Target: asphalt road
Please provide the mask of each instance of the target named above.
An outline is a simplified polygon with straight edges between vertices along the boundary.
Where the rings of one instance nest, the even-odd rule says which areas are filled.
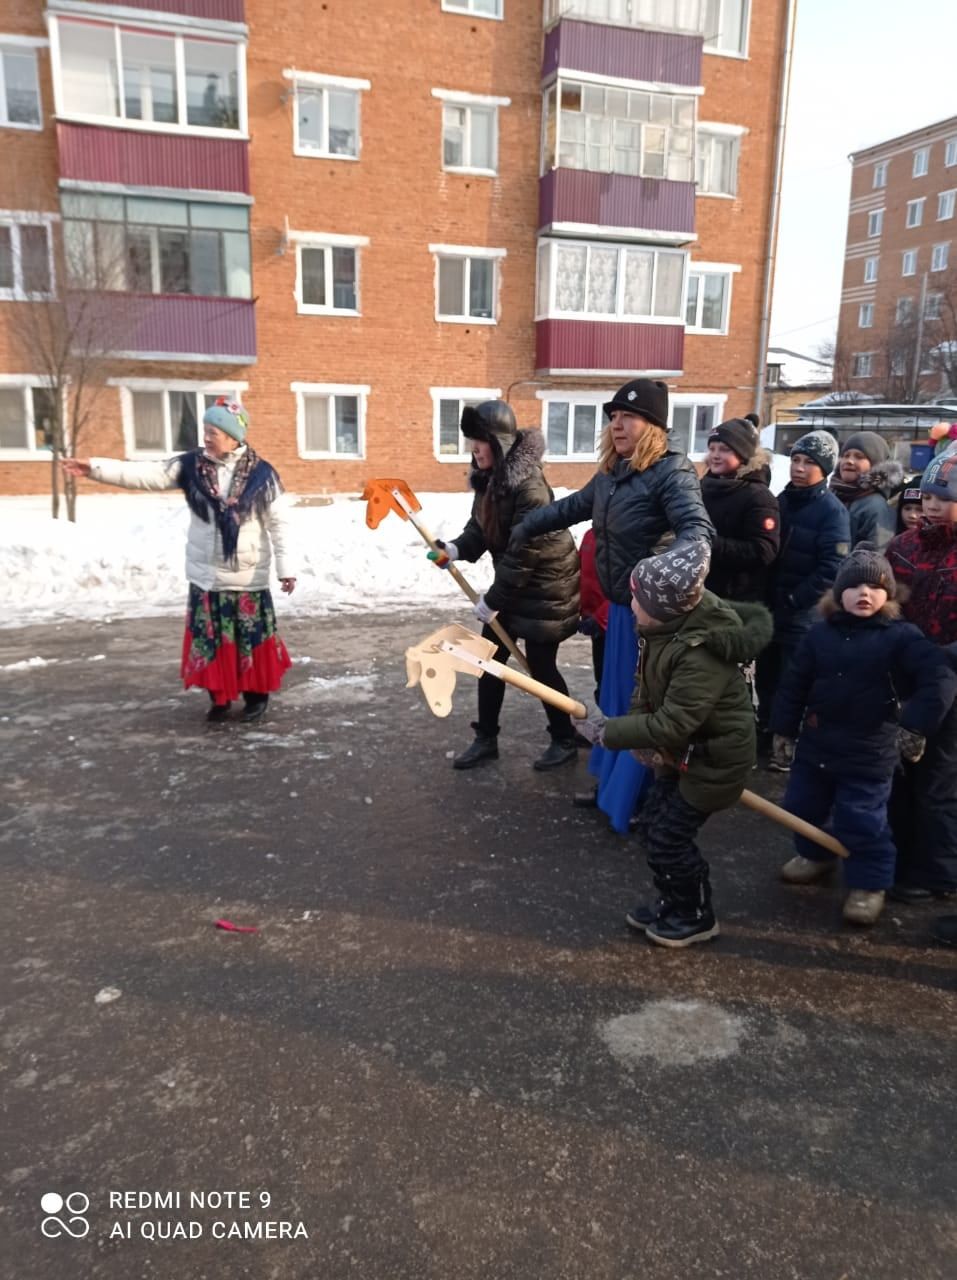
[[[869,933],[841,925],[839,887],[787,888],[775,876],[790,850],[783,831],[739,807],[704,828],[723,936],[690,952],[664,952],[629,934],[621,917],[647,879],[635,846],[568,802],[586,767],[536,775],[529,764],[546,743],[541,708],[510,690],[499,763],[456,775],[447,755],[468,743],[475,688],[461,675],[451,718],[433,719],[419,690],[405,690],[404,649],[441,620],[377,615],[291,623],[286,636],[299,662],[262,725],[207,727],[202,694],[181,692],[177,681],[178,619],[0,630],[0,904],[2,932],[0,1275],[6,1280],[168,1277],[172,1280],[479,1280],[711,1280],[929,1280],[957,1275],[954,1103],[957,956],[928,943],[932,910],[893,907]],[[562,649],[573,692],[591,690],[585,642]],[[754,787],[777,799],[781,781],[755,772]],[[259,928],[249,935],[216,929],[219,918]]]

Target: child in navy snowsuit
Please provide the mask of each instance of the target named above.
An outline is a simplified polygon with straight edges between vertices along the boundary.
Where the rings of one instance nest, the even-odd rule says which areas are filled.
[[[886,814],[897,759],[919,759],[926,737],[935,732],[954,699],[957,677],[940,650],[912,624],[900,620],[893,572],[888,561],[864,543],[840,567],[831,594],[820,603],[822,617],[803,639],[775,699],[772,731],[797,742],[783,807],[819,827],[831,818],[830,829],[851,853],[843,864],[845,884],[850,891],[844,906],[844,919],[859,924],[873,924],[883,908],[885,892],[894,882],[896,850]],[[788,883],[807,884],[826,876],[835,864],[835,856],[800,835],[794,839],[797,853],[781,870]]]

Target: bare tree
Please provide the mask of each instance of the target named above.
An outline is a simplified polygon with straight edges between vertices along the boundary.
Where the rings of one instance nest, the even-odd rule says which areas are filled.
[[[928,296],[929,306],[925,322],[928,338],[928,366],[936,373],[940,374],[945,385],[942,389],[943,394],[957,395],[957,267],[942,278],[940,285],[936,284]]]

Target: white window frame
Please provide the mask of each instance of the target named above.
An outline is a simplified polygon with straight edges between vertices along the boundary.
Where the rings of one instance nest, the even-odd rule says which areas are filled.
[[[940,320],[942,307],[945,295],[940,292],[932,292],[925,295],[924,320]]]
[[[947,140],[945,144],[945,154],[944,161],[945,167],[952,167],[957,165],[957,136]]]
[[[177,23],[176,15],[169,14],[169,21],[158,26],[155,14],[151,16],[145,11],[127,10],[129,16],[120,21],[110,17],[84,14],[81,20],[87,24],[113,29],[119,78],[122,86],[121,32],[131,30],[168,37],[174,41],[177,100],[180,122],[170,123],[128,118],[123,114],[115,116],[74,112],[65,107],[60,40],[60,21],[78,18],[80,13],[45,14],[48,25],[55,113],[59,118],[73,122],[145,132],[243,140],[249,141],[247,90],[246,39],[224,29],[210,33],[208,23],[202,28]],[[189,124],[186,120],[187,106],[185,50],[185,39],[207,39],[236,48],[238,128],[224,129]],[[121,112],[125,112],[124,93],[119,94]]]
[[[914,150],[913,154],[912,169],[912,177],[915,178],[926,176],[929,170],[929,165],[930,147],[926,146]]]
[[[930,268],[931,272],[936,272],[943,271],[948,269],[950,241],[942,243],[936,244],[932,247],[931,263]]]
[[[573,240],[567,237],[539,237],[536,250],[535,320],[571,319],[607,323],[646,324],[684,326],[687,291],[687,275],[691,265],[688,253],[672,247],[646,243],[621,243],[614,241]],[[588,249],[616,249],[619,254],[616,285],[616,313],[559,311],[554,301],[557,273],[558,249],[566,246],[581,247]],[[652,288],[653,301],[658,267],[658,255],[666,253],[680,255],[683,259],[680,310],[678,317],[660,315],[638,316],[622,312],[624,292],[624,274],[621,269],[621,256],[628,248],[654,252],[656,256]],[[545,313],[539,312],[540,281],[538,277],[541,259],[541,248],[546,243],[555,249],[549,253],[549,275],[547,293],[548,303]]]
[[[498,248],[437,244],[427,246],[434,259],[434,319],[440,323],[453,323],[490,326],[497,325],[500,312],[501,269],[499,264],[507,255],[506,248]],[[440,294],[439,287],[440,260],[445,259],[466,259],[466,267],[463,288],[463,301],[469,296],[471,261],[472,257],[491,260],[493,264],[492,297],[492,317],[459,316],[442,314],[439,309]]]
[[[441,102],[440,167],[446,172],[480,176],[497,176],[499,172],[499,108],[511,106],[511,98],[480,95],[438,88],[432,88],[431,95]],[[445,132],[445,106],[465,109],[468,114],[465,136],[466,158],[470,160],[471,136],[471,118],[473,109],[489,111],[492,117],[492,167],[488,168],[473,165],[469,163],[459,166],[446,164],[444,152]]]
[[[174,456],[175,452],[172,446],[172,427],[168,392],[192,393],[196,398],[197,430],[201,432],[203,413],[200,409],[200,397],[208,395],[221,396],[225,395],[241,401],[243,392],[248,390],[249,382],[230,380],[209,381],[118,377],[108,379],[106,384],[119,390],[125,457],[130,460],[154,460]],[[134,392],[163,394],[164,446],[161,450],[136,449],[136,440],[133,398]]]
[[[909,249],[902,252],[902,258],[901,277],[910,277],[916,275],[918,262],[918,249]]]
[[[749,56],[750,28],[752,4],[750,0],[744,0],[744,11],[742,17],[742,48],[738,50],[723,48],[708,43],[706,35],[703,47],[703,53],[742,60],[746,60]],[[718,0],[719,6],[719,25],[723,20],[724,0]]]
[[[865,284],[878,282],[879,256],[871,256],[864,259],[864,269],[863,280]]]
[[[504,0],[497,0],[498,13],[487,13],[475,10],[474,6],[475,0],[441,0],[441,7],[442,11],[472,18],[500,21],[504,21]]]
[[[0,301],[44,301],[56,296],[56,284],[53,235],[53,224],[59,221],[59,215],[39,213],[32,211],[0,210],[0,225],[11,229],[11,249],[14,272],[14,283],[12,288],[0,288]],[[50,284],[49,291],[26,291],[23,287],[22,258],[20,247],[20,226],[45,226],[47,238],[47,255]]]
[[[14,35],[0,34],[0,127],[32,131],[42,131],[44,127],[42,94],[39,81],[39,69],[36,51],[40,48],[48,47],[49,42],[44,39]],[[13,53],[23,55],[33,51],[34,82],[36,93],[39,119],[37,123],[11,121],[8,116],[5,75],[2,54],[8,50]]]
[[[305,158],[340,161],[355,163],[361,159],[362,141],[362,93],[371,89],[371,81],[364,79],[301,71],[294,68],[287,68],[282,71],[283,78],[292,82],[291,90],[293,114],[293,154]],[[328,97],[329,90],[340,90],[354,93],[356,97],[356,155],[329,151],[328,146],[329,124]],[[323,118],[326,146],[324,150],[301,144],[299,132],[299,98],[300,88],[312,93],[321,92],[323,96]]]
[[[367,404],[370,389],[369,385],[292,382],[290,388],[296,398],[297,453],[301,459],[323,461],[364,461],[366,454],[366,426]],[[337,396],[348,396],[357,398],[358,404],[357,420],[358,448],[356,453],[338,453],[334,451],[312,451],[305,448],[305,396],[323,396],[330,402]],[[334,439],[335,431],[332,422],[329,439]]]
[[[723,199],[736,199],[738,194],[738,180],[741,149],[741,140],[749,130],[745,127],[702,122],[698,122],[695,131],[695,139],[696,153],[694,159],[694,168],[696,191],[696,196]],[[697,178],[698,151],[703,140],[713,140],[719,138],[725,140],[730,138],[733,143],[733,151],[731,181],[732,191],[713,190],[707,185],[698,185]],[[709,177],[711,170],[711,160],[709,156],[707,168]]]
[[[865,379],[873,376],[873,361],[875,352],[864,352],[862,353],[855,353],[853,357],[851,377],[856,378]]]
[[[581,391],[577,390],[551,389],[536,392],[536,398],[542,402],[541,427],[546,447],[544,460],[554,464],[594,464],[602,430],[601,411],[603,404],[611,400],[614,394],[614,387],[598,391],[592,390]],[[569,405],[569,419],[566,438],[567,445],[573,437],[573,411],[576,406],[594,407],[596,411],[596,424],[595,447],[589,452],[579,452],[553,453],[548,450],[548,423],[549,405],[553,403],[560,403]]]
[[[673,393],[669,399],[669,424],[673,424],[673,411],[675,407],[688,408],[706,407],[715,409],[715,426],[722,421],[727,400],[727,393]],[[692,437],[683,441],[675,435],[673,429],[669,438],[669,447],[686,453],[690,456],[697,454],[702,457],[706,451],[699,451],[689,447],[694,445],[692,421]]]
[[[370,243],[368,237],[340,235],[332,233],[289,231],[286,237],[295,245],[296,265],[296,277],[294,295],[298,314],[346,317],[357,317],[361,315],[361,250]],[[302,252],[303,248],[324,250],[326,254],[325,263],[325,275],[328,290],[332,290],[332,248],[351,248],[355,251],[356,305],[354,309],[303,302],[302,265]]]
[[[884,214],[885,210],[882,208],[868,212],[867,238],[877,238],[881,236],[882,232]]]
[[[955,205],[957,205],[957,189],[953,189],[938,193],[938,200],[937,221],[951,220],[954,216],[955,210]]]
[[[895,324],[899,325],[907,322],[913,317],[915,308],[913,298],[909,296],[905,296],[897,299],[895,306]]]
[[[872,189],[880,189],[887,187],[887,180],[889,164],[888,159],[874,163],[873,170]]]
[[[925,197],[907,201],[905,225],[908,230],[922,225],[926,199]]]
[[[431,387],[430,394],[432,401],[433,453],[435,460],[441,463],[461,464],[470,460],[472,450],[466,449],[454,454],[440,452],[440,402],[454,400],[458,402],[458,417],[460,423],[462,410],[465,404],[476,404],[501,398],[501,388]],[[465,440],[459,429],[460,444]]]
[[[52,455],[48,450],[37,449],[35,443],[33,403],[32,391],[37,390],[50,390],[48,378],[33,374],[0,374],[0,390],[22,389],[25,405],[25,423],[27,431],[27,448],[8,448],[0,447],[0,462],[24,461],[49,463]]]
[[[742,270],[740,264],[705,263],[689,260],[685,273],[684,304],[682,315],[686,315],[690,280],[692,276],[719,275],[726,278],[726,283],[722,315],[722,326],[716,329],[703,327],[697,322],[693,325],[685,325],[685,332],[692,335],[725,336],[729,333],[733,282],[734,275]],[[700,321],[703,304],[703,291],[699,290],[699,294],[696,312],[696,321]]]
[[[874,302],[869,302],[860,304],[859,309],[858,328],[863,329],[873,327],[875,306]]]

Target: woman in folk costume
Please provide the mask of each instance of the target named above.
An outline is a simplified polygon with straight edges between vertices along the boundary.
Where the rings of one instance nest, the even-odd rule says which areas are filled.
[[[249,417],[242,405],[221,397],[206,411],[203,421],[203,447],[159,461],[131,462],[105,458],[65,459],[62,467],[69,474],[129,489],[153,490],[182,489],[191,513],[186,550],[186,571],[189,593],[181,669],[184,686],[206,688],[212,704],[206,718],[214,723],[226,719],[232,701],[242,696],[245,704],[241,719],[254,722],[265,713],[270,693],[277,691],[291,662],[276,628],[276,617],[269,586],[273,555],[283,592],[292,593],[297,580],[289,558],[288,510],[277,471],[246,444]]]

